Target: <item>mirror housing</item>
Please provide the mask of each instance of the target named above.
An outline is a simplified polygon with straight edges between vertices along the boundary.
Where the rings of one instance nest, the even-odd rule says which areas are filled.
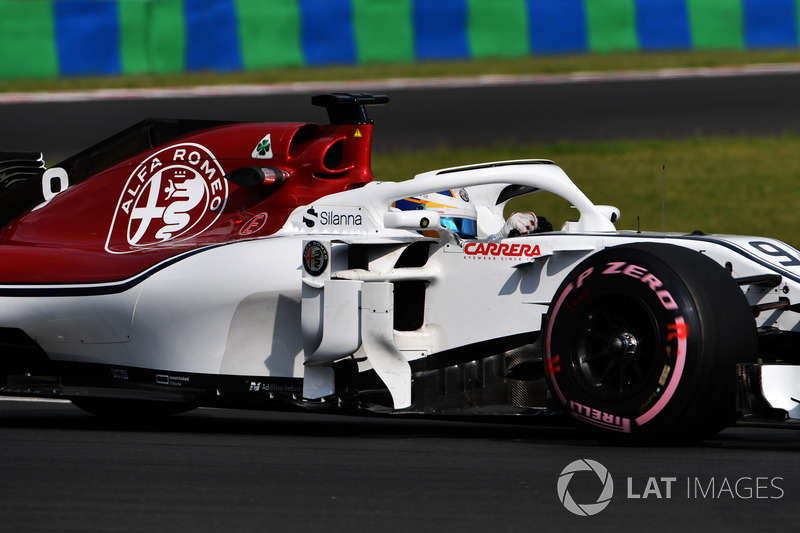
[[[391,229],[401,229],[415,231],[439,231],[443,229],[441,225],[439,212],[427,210],[416,210],[412,211],[389,211],[384,214],[384,227]]]
[[[597,209],[609,220],[613,223],[617,222],[621,216],[620,210],[617,207],[608,205],[596,205]]]

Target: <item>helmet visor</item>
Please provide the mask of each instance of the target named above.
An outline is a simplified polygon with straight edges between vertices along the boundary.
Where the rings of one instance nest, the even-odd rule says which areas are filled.
[[[466,238],[475,238],[477,235],[477,221],[473,219],[458,217],[441,217],[440,222],[442,226],[456,233],[460,236]]]

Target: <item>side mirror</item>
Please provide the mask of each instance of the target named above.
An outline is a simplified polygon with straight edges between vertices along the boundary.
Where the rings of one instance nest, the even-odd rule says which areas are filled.
[[[440,216],[438,212],[426,210],[416,210],[412,211],[389,211],[384,214],[384,227],[391,229],[400,229],[416,231],[422,231],[429,230],[438,231],[443,229],[440,222]]]
[[[290,177],[289,173],[284,170],[274,167],[241,167],[223,176],[233,183],[237,185],[245,187],[266,186],[278,186]]]

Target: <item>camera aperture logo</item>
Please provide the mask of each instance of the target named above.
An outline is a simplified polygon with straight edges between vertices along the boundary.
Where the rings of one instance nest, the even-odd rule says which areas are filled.
[[[579,516],[591,516],[599,513],[609,504],[613,495],[614,487],[613,479],[607,469],[599,462],[589,459],[580,459],[569,464],[562,471],[558,479],[557,490],[559,499],[566,509]],[[593,471],[602,484],[602,490],[595,502],[585,503],[577,503],[569,492],[568,487],[576,472]]]

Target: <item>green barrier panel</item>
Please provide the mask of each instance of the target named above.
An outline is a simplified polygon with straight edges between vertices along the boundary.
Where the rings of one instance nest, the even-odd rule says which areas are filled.
[[[150,59],[150,72],[158,74],[174,73],[185,71],[185,51],[186,47],[184,7],[182,0],[160,0],[156,2],[147,2],[149,25],[146,29],[147,37],[147,55]]]
[[[525,57],[529,52],[528,10],[525,0],[494,0],[490,2],[483,0],[468,0],[468,29],[467,33],[471,56],[476,58],[505,57]]]
[[[742,7],[741,0],[687,0],[687,9],[693,49],[740,49],[744,48]]]
[[[413,62],[415,58],[412,4],[411,0],[352,0],[357,61],[361,63],[372,62]]]
[[[634,0],[588,0],[584,2],[587,20],[588,45],[591,52],[629,51],[639,51],[637,32],[637,26]]]
[[[234,0],[239,30],[239,41],[242,57],[242,65],[247,70],[302,66],[304,62],[301,43],[300,28],[300,13],[296,0],[271,0],[267,2],[260,0]]]
[[[150,66],[148,50],[148,37],[147,30],[149,26],[148,13],[148,3],[142,2],[123,1],[118,3],[120,34],[120,53],[123,72],[128,75],[146,74],[150,72]]]
[[[795,21],[792,21],[795,23],[795,27],[797,30],[798,35],[798,39],[800,42],[800,0],[795,0],[795,13],[796,17]],[[799,41],[798,44],[800,47],[800,43]]]
[[[59,76],[58,58],[55,40],[55,23],[51,1],[29,1],[0,2],[0,78],[47,78]]]

